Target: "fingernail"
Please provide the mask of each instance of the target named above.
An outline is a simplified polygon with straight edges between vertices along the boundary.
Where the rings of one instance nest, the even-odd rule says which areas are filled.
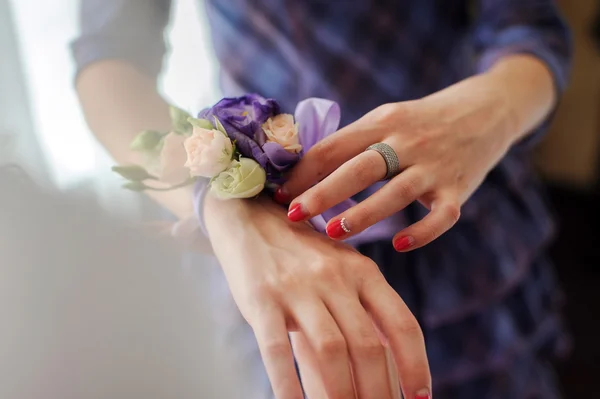
[[[331,238],[337,239],[351,232],[348,226],[346,218],[343,218],[332,222],[327,225],[326,230],[327,235]]]
[[[407,249],[411,247],[414,243],[414,238],[410,236],[405,236],[397,239],[393,242],[393,245],[397,252],[398,251],[402,251]]]
[[[431,397],[428,389],[423,389],[419,391],[418,391],[415,397],[415,399],[431,399]]]
[[[290,200],[290,197],[288,192],[282,187],[278,187],[280,188],[277,188],[274,194],[274,199],[277,203],[282,204],[289,204]]]
[[[290,208],[288,212],[288,218],[290,221],[297,222],[304,220],[308,215],[307,214],[303,209],[301,204],[297,204]]]

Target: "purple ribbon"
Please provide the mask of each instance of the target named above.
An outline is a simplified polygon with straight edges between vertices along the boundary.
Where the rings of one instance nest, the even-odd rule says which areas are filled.
[[[334,101],[318,98],[309,98],[299,103],[295,111],[295,119],[299,124],[299,135],[304,151],[308,150],[321,140],[337,131],[341,120],[341,113],[339,105]],[[366,242],[390,239],[395,233],[403,228],[405,224],[403,218],[398,214],[374,225],[354,236],[346,240],[346,242],[355,245]],[[315,229],[321,232],[325,232],[326,225],[332,219],[354,206],[357,202],[351,199],[347,199],[310,220]],[[373,192],[383,183],[379,183],[369,190]]]

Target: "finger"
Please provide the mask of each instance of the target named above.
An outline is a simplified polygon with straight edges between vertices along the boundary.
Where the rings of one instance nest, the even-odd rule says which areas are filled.
[[[291,199],[297,196],[341,166],[346,161],[356,156],[362,152],[371,144],[378,141],[379,137],[372,131],[359,121],[352,124],[323,139],[316,144],[307,152],[293,169],[290,174],[287,181],[280,190],[281,195]]]
[[[394,236],[393,241],[394,248],[400,252],[412,250],[423,246],[431,242],[450,229],[458,220],[460,216],[460,207],[458,203],[455,199],[446,199],[448,200],[439,199],[432,203],[431,211],[421,220],[409,226],[398,233]]]
[[[383,178],[386,173],[386,164],[382,156],[375,151],[363,151],[358,155],[346,162],[321,181],[306,191],[294,200],[290,205],[290,210],[301,208],[303,218],[307,218],[318,215],[326,210],[360,192]]]
[[[391,399],[391,395],[385,350],[378,336],[372,321],[358,298],[349,294],[345,295],[337,291],[331,293],[326,300],[326,304],[341,330],[346,340],[352,366],[352,373],[357,394],[360,399]]]
[[[345,239],[362,231],[388,217],[400,211],[431,189],[432,179],[415,167],[410,167],[391,180],[368,198],[329,221],[326,230],[329,237],[336,239]]]
[[[372,315],[387,338],[397,369],[397,374],[401,384],[404,397],[409,398],[425,399],[431,397],[431,379],[423,335],[418,323],[406,305],[399,296],[387,283],[381,275],[380,278],[374,279],[364,283],[361,292],[361,301],[365,307]]]
[[[385,349],[386,355],[387,364],[388,372],[388,377],[390,385],[390,390],[393,399],[402,399],[402,395],[400,387],[400,383],[398,378],[398,374],[394,359],[389,347],[389,343],[387,339],[377,324],[374,320],[372,320],[376,331],[379,338],[381,342]],[[372,315],[369,316],[372,318]]]
[[[294,359],[284,317],[276,311],[267,311],[262,313],[260,319],[252,325],[263,361],[273,389],[274,394],[277,399],[304,399],[303,394],[294,363]]]
[[[304,391],[306,397],[312,399],[327,398],[327,393],[323,381],[321,377],[317,358],[306,337],[302,332],[295,332],[290,334],[293,350],[296,357]]]
[[[393,399],[402,399],[402,395],[400,386],[400,382],[398,378],[398,373],[396,365],[389,347],[387,346],[385,347],[386,353],[387,364],[388,370],[388,376],[390,384],[390,389],[391,395]]]
[[[333,318],[323,303],[314,301],[297,301],[293,310],[296,321],[310,343],[315,355],[327,394],[329,398],[354,398],[355,396],[348,353],[345,339]]]

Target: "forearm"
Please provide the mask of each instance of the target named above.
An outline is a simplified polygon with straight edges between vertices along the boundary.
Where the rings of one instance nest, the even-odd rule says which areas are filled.
[[[507,106],[509,122],[506,133],[511,145],[520,140],[538,126],[549,114],[557,102],[557,91],[555,87],[552,74],[546,65],[540,60],[533,56],[527,55],[512,55],[500,60],[485,74],[491,85],[497,88]]]
[[[473,123],[485,124],[476,129],[491,135],[490,142],[507,149],[527,135],[545,119],[557,101],[557,96],[552,75],[544,63],[533,56],[520,54],[505,57],[501,59],[485,73],[473,76],[432,95],[428,98],[458,104],[477,104],[478,112],[483,112],[487,116],[483,119],[479,117],[471,118],[472,111],[471,107],[453,107],[454,119],[464,119],[466,124]]]
[[[262,195],[255,199],[242,199],[220,200],[208,194],[204,202],[204,217],[206,228],[212,241],[223,239],[231,240],[235,234],[237,240],[242,240],[246,234],[254,234],[248,231],[255,225],[272,221],[277,221],[281,228],[289,227],[294,228],[294,226],[287,218],[285,209],[266,196]]]
[[[87,122],[91,130],[119,164],[140,164],[144,161],[139,154],[128,149],[132,140],[141,130],[152,129],[166,131],[171,127],[167,104],[158,94],[155,82],[125,62],[108,60],[90,65],[81,72],[77,82],[77,89]],[[167,192],[148,192],[149,196],[181,219],[193,215],[192,200],[192,186]]]

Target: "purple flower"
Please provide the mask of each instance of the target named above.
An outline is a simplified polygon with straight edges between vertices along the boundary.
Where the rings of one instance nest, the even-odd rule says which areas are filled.
[[[223,99],[213,106],[200,112],[198,117],[214,123],[214,117],[218,118],[230,138],[235,141],[236,147],[242,156],[256,160],[267,171],[267,180],[272,183],[279,184],[283,183],[283,173],[292,167],[299,159],[299,154],[291,154],[280,145],[272,142],[268,142],[262,126],[268,119],[280,114],[280,106],[274,99],[266,99],[256,94],[249,94],[241,97]]]
[[[199,118],[206,119],[214,123],[215,116],[220,120],[228,134],[235,132],[243,133],[251,139],[258,140],[257,136],[261,135],[262,130],[261,126],[271,117],[280,113],[280,105],[273,99],[266,99],[259,95],[255,94],[249,94],[235,98],[225,98],[221,100],[211,108],[208,108],[200,112]]]

